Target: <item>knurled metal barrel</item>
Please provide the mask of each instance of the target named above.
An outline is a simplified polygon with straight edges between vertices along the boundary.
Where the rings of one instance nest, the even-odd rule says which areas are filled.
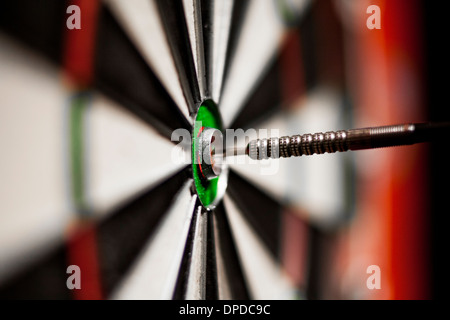
[[[440,138],[444,133],[448,136],[449,123],[441,124],[425,124],[406,124],[346,130],[322,132],[311,134],[288,136],[284,136],[279,138],[259,139],[251,141],[248,146],[247,151],[250,158],[257,160],[282,158],[297,157],[308,155],[340,152],[344,152],[350,150],[359,150],[406,145],[433,140],[435,138]]]

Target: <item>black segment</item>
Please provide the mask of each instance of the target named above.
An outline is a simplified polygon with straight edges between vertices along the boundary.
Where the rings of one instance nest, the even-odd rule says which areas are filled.
[[[344,32],[342,22],[338,17],[338,13],[333,2],[329,1],[317,1],[312,4],[313,10],[314,20],[317,26],[315,33],[313,36],[317,46],[312,47],[314,57],[317,61],[317,81],[324,84],[334,86],[342,89],[346,83],[345,77],[344,38]]]
[[[119,25],[108,9],[103,7],[100,14],[96,46],[95,67],[95,86],[154,127],[163,135],[170,138],[173,130],[179,128],[191,128],[186,120],[163,86]]]
[[[316,300],[320,299],[321,295],[320,281],[324,276],[326,270],[325,269],[329,266],[324,266],[323,264],[325,244],[323,240],[323,233],[317,228],[310,225],[309,228],[309,234],[308,261],[308,274],[306,288],[306,298],[309,300]]]
[[[428,178],[430,211],[428,212],[430,225],[430,250],[429,254],[431,278],[431,298],[447,300],[448,290],[450,286],[450,278],[448,274],[448,256],[446,249],[448,242],[446,235],[448,231],[448,211],[449,199],[448,186],[450,179],[450,168],[447,148],[440,143],[430,143],[428,157],[429,165],[429,174]],[[425,76],[427,113],[428,121],[450,121],[450,110],[444,102],[448,100],[448,81],[442,80],[447,78],[450,65],[448,57],[449,49],[442,45],[442,38],[436,35],[442,34],[444,30],[448,30],[448,10],[440,10],[436,3],[429,1],[422,1],[421,6],[424,12],[425,36],[425,55],[427,67]]]
[[[63,34],[65,29],[65,25],[67,2],[62,0],[61,1],[49,0],[22,0],[20,1],[1,1],[0,6],[0,28],[12,35],[54,62],[59,64],[62,62]]]
[[[229,176],[229,181],[228,192],[240,209],[244,216],[276,259],[280,259],[280,253],[282,210],[282,206],[268,195],[231,170]]]
[[[210,97],[212,90],[211,81],[212,77],[211,72],[212,74],[211,66],[213,62],[212,58],[213,54],[212,50],[213,34],[213,22],[214,1],[210,0],[200,0],[201,8],[202,29],[203,33],[203,45],[204,49],[205,65],[206,91],[206,96]]]
[[[7,281],[7,282],[0,285],[0,299],[20,299],[18,300],[27,299],[72,299],[72,294],[66,285],[66,280],[70,275],[65,273],[68,266],[66,252],[62,245],[25,270]]]
[[[192,115],[196,113],[198,105],[201,101],[196,71],[187,28],[182,1],[174,0],[157,0],[158,7],[162,22],[165,29],[165,33],[171,49],[171,52],[175,62],[178,74],[188,106]]]
[[[207,249],[205,277],[205,286],[206,284],[205,293],[205,300],[218,300],[218,293],[217,270],[215,249],[214,226],[213,217],[210,212],[206,212],[207,218]]]
[[[214,222],[216,225],[217,234],[214,235],[217,242],[217,246],[223,259],[224,265],[224,271],[226,274],[227,284],[230,290],[232,300],[246,300],[250,299],[245,279],[242,271],[242,267],[238,257],[236,246],[232,237],[231,230],[225,211],[223,204],[221,203],[214,211]]]
[[[278,59],[273,62],[265,76],[252,95],[251,99],[248,101],[230,127],[235,129],[240,128],[246,129],[254,127],[258,123],[269,117],[278,111],[281,111],[279,107],[282,101],[281,83],[280,85],[281,77],[280,64]]]
[[[183,170],[158,186],[142,195],[129,204],[118,210],[107,220],[100,224],[97,232],[100,267],[100,274],[102,279],[103,289],[106,297],[109,296],[114,288],[126,273],[145,245],[160,220],[170,207],[187,178],[187,171]]]
[[[318,54],[316,32],[317,34],[315,23],[314,9],[315,8],[311,8],[311,10],[305,14],[298,27],[298,33],[300,37],[302,63],[304,70],[305,85],[305,89],[308,91],[315,87],[318,81],[318,63],[317,58]],[[318,4],[316,2],[312,4],[312,7]]]

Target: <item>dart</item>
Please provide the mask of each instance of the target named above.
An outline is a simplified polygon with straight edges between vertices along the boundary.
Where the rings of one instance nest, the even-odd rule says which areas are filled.
[[[363,128],[310,134],[298,135],[287,137],[263,139],[258,139],[250,142],[244,152],[251,158],[256,160],[296,157],[319,154],[372,149],[396,146],[410,145],[425,142],[446,141],[450,135],[450,123],[413,123],[405,124]]]
[[[246,155],[255,160],[262,160],[317,155],[330,153],[363,150],[416,144],[426,142],[441,142],[445,144],[450,135],[450,122],[442,123],[414,123],[363,128],[346,130],[322,132],[318,133],[258,139],[250,141],[246,148],[224,147],[224,139],[219,129],[203,128],[199,136],[202,143],[202,175],[210,180],[218,176],[222,173],[223,158],[242,155]],[[199,161],[201,157],[197,154]]]

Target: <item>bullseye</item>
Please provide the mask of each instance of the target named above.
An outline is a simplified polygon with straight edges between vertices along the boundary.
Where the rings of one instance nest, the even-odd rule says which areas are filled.
[[[223,142],[222,133],[222,121],[216,105],[212,100],[206,100],[201,105],[197,114],[193,132],[192,155],[192,167],[195,190],[201,203],[206,209],[213,209],[223,197],[227,186],[228,174],[228,169],[221,159]]]

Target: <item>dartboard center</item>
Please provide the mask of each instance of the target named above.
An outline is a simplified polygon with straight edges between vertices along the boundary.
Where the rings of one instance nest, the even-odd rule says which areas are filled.
[[[214,131],[218,132],[223,130],[221,117],[216,104],[211,100],[206,100],[201,103],[196,116],[192,136],[192,168],[195,190],[202,205],[207,209],[214,209],[224,195],[226,189],[228,177],[228,170],[225,164],[222,164],[219,170],[214,166],[214,161],[213,154],[205,153],[205,149],[208,144],[202,142],[206,135],[211,135],[207,143],[213,142],[215,138],[213,135]],[[211,152],[216,151],[212,147]],[[209,161],[205,164],[205,160]]]

